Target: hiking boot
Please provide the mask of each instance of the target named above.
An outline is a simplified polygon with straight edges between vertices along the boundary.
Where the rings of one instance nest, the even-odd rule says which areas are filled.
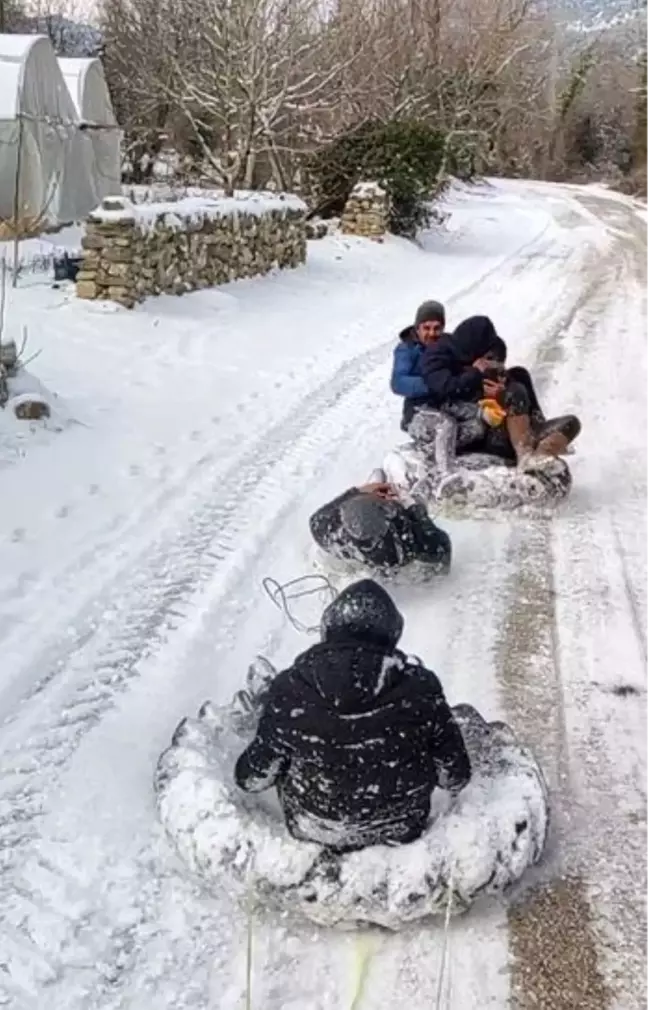
[[[561,456],[567,453],[569,446],[569,441],[565,435],[559,431],[554,431],[547,435],[539,441],[536,452],[554,457]]]
[[[534,450],[534,441],[529,416],[524,414],[509,415],[506,420],[507,431],[519,464]]]

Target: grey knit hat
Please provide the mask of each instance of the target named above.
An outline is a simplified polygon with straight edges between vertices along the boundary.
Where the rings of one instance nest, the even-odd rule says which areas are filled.
[[[439,322],[445,326],[446,319],[444,306],[439,301],[429,300],[422,303],[418,308],[416,312],[414,324],[416,327],[425,322]]]

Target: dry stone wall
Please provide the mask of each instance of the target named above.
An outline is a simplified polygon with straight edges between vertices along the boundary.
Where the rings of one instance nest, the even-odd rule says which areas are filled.
[[[267,194],[250,194],[243,197],[221,198],[189,197],[175,202],[135,204],[124,198],[107,198],[86,222],[81,268],[76,279],[77,296],[86,299],[108,299],[130,308],[147,297],[165,292],[179,295],[190,291],[219,285],[237,279],[264,274],[274,268],[295,268],[306,260],[306,207],[297,197]]]
[[[345,206],[341,220],[341,231],[345,234],[371,238],[380,242],[388,230],[389,220],[389,202],[387,194],[377,183],[369,182],[360,182],[353,189]]]

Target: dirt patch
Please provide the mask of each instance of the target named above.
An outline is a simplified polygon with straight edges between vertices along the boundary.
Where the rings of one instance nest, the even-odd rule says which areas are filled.
[[[514,1010],[607,1010],[611,1005],[609,991],[599,970],[596,939],[588,900],[582,880],[575,878],[552,882],[527,895],[522,903],[509,912],[510,944],[513,958],[511,983]]]
[[[522,741],[533,748],[544,770],[554,802],[554,823],[559,817],[560,797],[568,788],[569,778],[561,686],[557,661],[553,575],[551,549],[551,528],[549,523],[519,524],[512,535],[507,559],[511,572],[506,591],[508,605],[496,646],[495,659],[507,717]]]
[[[611,1000],[598,963],[601,941],[592,925],[592,913],[584,883],[578,871],[578,854],[573,842],[578,812],[572,798],[561,679],[556,640],[555,592],[553,576],[550,523],[517,530],[511,541],[508,560],[512,571],[508,585],[509,604],[496,650],[500,683],[508,717],[522,741],[533,748],[547,777],[550,790],[552,817],[549,845],[542,873],[551,877],[529,893],[509,910],[510,947],[513,960],[511,971],[512,1010],[609,1010]]]

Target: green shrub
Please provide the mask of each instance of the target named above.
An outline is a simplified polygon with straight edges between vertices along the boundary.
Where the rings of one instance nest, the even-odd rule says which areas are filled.
[[[394,121],[386,123],[367,123],[340,137],[311,157],[306,167],[317,205],[312,213],[325,217],[340,215],[354,185],[360,181],[375,181],[384,187],[389,196],[391,208],[390,228],[393,233],[413,237],[418,229],[427,223],[429,216],[427,202],[435,190],[443,157],[444,135],[417,121]]]

